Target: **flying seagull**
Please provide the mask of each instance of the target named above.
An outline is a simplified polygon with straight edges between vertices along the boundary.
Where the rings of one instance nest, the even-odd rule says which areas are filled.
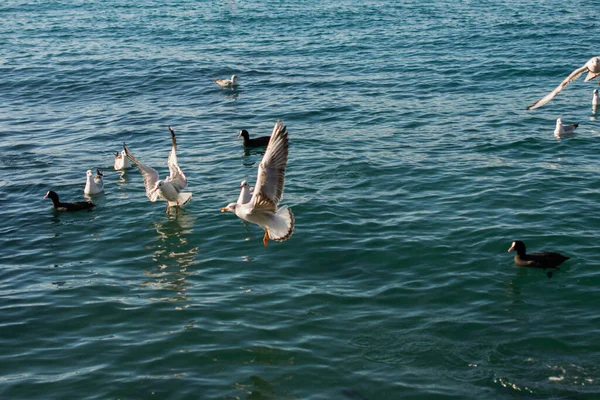
[[[575,70],[566,78],[551,92],[528,107],[526,109],[535,109],[544,105],[554,98],[562,89],[586,72],[588,73],[584,81],[587,82],[598,77],[600,74],[600,56],[594,57],[587,61],[585,65]]]
[[[182,190],[187,187],[187,178],[181,170],[177,161],[176,149],[177,145],[174,130],[169,126],[172,142],[172,148],[168,158],[168,163],[170,175],[163,180],[159,180],[159,176],[157,171],[151,167],[143,164],[136,159],[124,143],[124,149],[128,158],[137,166],[144,179],[144,183],[147,197],[153,202],[156,202],[158,198],[167,201],[166,213],[168,214],[170,207],[174,206],[178,209],[190,201],[193,194],[189,192],[183,193]]]
[[[259,166],[256,184],[250,201],[246,203],[240,203],[240,198],[236,203],[231,203],[221,209],[221,212],[232,212],[240,218],[249,222],[259,225],[265,232],[263,239],[264,246],[268,246],[268,239],[279,241],[287,240],[292,235],[294,228],[294,217],[292,211],[286,206],[277,208],[283,194],[286,167],[288,158],[288,133],[283,121],[276,121],[271,139]]]

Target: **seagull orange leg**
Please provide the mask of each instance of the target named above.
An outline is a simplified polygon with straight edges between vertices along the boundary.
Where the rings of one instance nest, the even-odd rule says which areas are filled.
[[[268,240],[269,236],[268,234],[268,230],[265,229],[265,234],[263,238],[263,243],[266,248],[268,245]]]

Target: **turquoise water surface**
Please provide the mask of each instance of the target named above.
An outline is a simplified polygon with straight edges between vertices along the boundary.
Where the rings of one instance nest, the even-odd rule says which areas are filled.
[[[0,5],[0,208],[0,399],[600,399],[600,254],[597,250],[600,225],[600,124],[590,105],[595,82],[574,81],[546,106],[531,112],[525,108],[551,90],[597,52],[598,8],[591,2],[310,1],[284,2],[114,1],[68,1],[4,0]],[[285,120],[291,139],[283,202],[294,211],[297,227],[289,241],[262,246],[262,229],[218,210],[237,198],[243,178],[253,184],[264,149],[244,150],[236,133],[245,128],[254,136],[268,135],[277,119]],[[168,175],[169,125],[177,132],[179,161],[195,197],[178,213],[165,214],[165,204],[147,201],[141,175],[134,169],[121,173],[112,170],[113,155],[125,142],[139,159]],[[523,240],[531,251],[553,250],[571,257],[550,280],[542,270],[516,268],[508,249],[514,239]],[[105,193],[92,198],[98,206],[91,212],[57,213],[43,195],[53,189],[66,201],[82,201],[86,169],[104,169]],[[573,137],[559,139],[552,136],[557,117],[581,124]],[[210,79],[240,76],[238,90],[222,90]]]

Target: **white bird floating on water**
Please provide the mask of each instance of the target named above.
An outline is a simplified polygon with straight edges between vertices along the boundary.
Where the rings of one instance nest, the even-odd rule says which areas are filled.
[[[593,109],[593,113],[596,113],[597,107],[600,102],[600,97],[598,89],[594,89],[593,93],[592,104]]]
[[[159,180],[159,176],[157,171],[151,167],[142,164],[136,159],[124,143],[124,149],[128,158],[137,166],[144,179],[144,183],[147,197],[153,202],[156,202],[158,198],[167,201],[166,213],[168,214],[169,207],[176,206],[178,211],[179,207],[188,203],[192,197],[192,193],[188,192],[184,193],[180,192],[187,187],[187,179],[178,165],[176,153],[176,140],[174,130],[169,126],[172,142],[172,147],[168,159],[168,163],[170,175],[163,180]]]
[[[584,81],[587,82],[598,77],[600,74],[600,57],[594,57],[587,61],[585,65],[575,70],[557,86],[554,90],[544,97],[532,104],[526,109],[535,109],[544,105],[554,98],[562,89],[575,80],[580,77],[584,72],[589,72]]]
[[[221,212],[232,212],[240,218],[247,221],[258,225],[265,230],[263,241],[264,246],[268,246],[268,239],[279,241],[285,241],[292,235],[294,228],[294,217],[292,211],[286,206],[277,208],[283,194],[286,167],[288,158],[288,134],[285,126],[282,121],[276,121],[269,144],[259,166],[256,184],[251,199],[246,203],[240,203],[240,198],[243,198],[243,187],[237,202],[228,204],[225,208],[221,208]]]
[[[241,191],[240,189],[240,194],[237,201],[237,204],[243,204],[247,203],[251,200],[253,188],[251,188],[246,180],[243,180],[240,185]]]
[[[101,193],[103,190],[103,178],[102,180],[103,175],[98,168],[96,171],[97,175],[93,176],[92,170],[86,170],[86,184],[84,190],[84,195],[95,195]]]
[[[554,135],[558,137],[564,135],[566,135],[573,134],[575,130],[578,126],[580,124],[564,124],[563,125],[561,117],[556,120],[556,126],[554,131]]]
[[[126,169],[131,168],[131,164],[128,158],[127,158],[125,150],[122,150],[120,153],[118,152],[115,153],[114,168],[116,170],[122,170]]]
[[[237,86],[238,77],[236,75],[232,75],[231,79],[219,79],[213,78],[212,80],[223,88],[231,88],[235,86]]]

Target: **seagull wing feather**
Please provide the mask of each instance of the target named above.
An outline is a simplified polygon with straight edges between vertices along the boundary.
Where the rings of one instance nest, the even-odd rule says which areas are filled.
[[[178,165],[176,150],[177,145],[176,142],[175,134],[172,127],[168,126],[171,133],[172,143],[172,148],[168,158],[168,163],[170,174],[170,180],[172,185],[179,191],[183,190],[187,185],[187,179],[186,177]]]
[[[275,212],[278,204],[282,197],[285,178],[285,173],[288,157],[288,135],[286,127],[282,121],[277,121],[274,127],[271,139],[261,162],[258,168],[258,173],[256,185],[252,197],[251,202],[254,209],[263,209]]]
[[[545,96],[528,107],[527,109],[530,110],[538,108],[544,105],[554,98],[562,89],[575,80],[581,76],[584,72],[588,71],[588,67],[584,65],[584,66],[580,68],[575,70],[566,78],[551,92]]]
[[[158,172],[151,167],[143,164],[136,159],[124,143],[124,149],[128,158],[136,165],[143,177],[147,197],[154,203],[158,198],[158,192],[154,190],[156,183],[159,179]]]

